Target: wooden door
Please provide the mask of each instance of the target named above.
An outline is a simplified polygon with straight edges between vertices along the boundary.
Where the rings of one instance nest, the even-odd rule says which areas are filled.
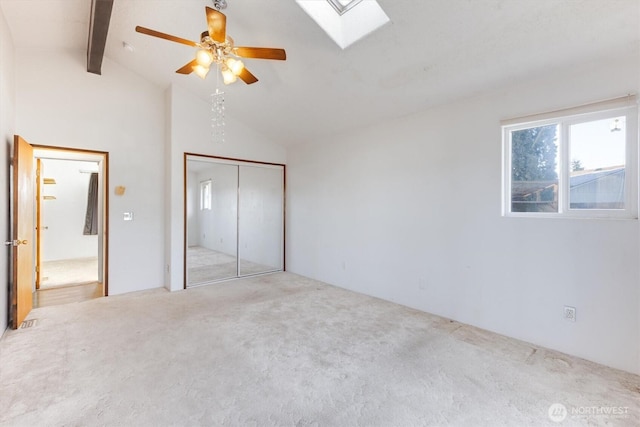
[[[32,309],[34,276],[34,240],[35,180],[33,164],[33,147],[19,136],[14,137],[13,178],[13,248],[12,252],[13,270],[12,293],[12,327],[16,329],[21,324]]]

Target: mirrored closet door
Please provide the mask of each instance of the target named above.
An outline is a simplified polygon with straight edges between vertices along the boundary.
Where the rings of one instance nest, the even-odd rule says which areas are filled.
[[[284,270],[284,165],[265,164],[186,154],[185,159],[185,222],[186,226],[185,241],[185,282],[188,287],[238,277]]]

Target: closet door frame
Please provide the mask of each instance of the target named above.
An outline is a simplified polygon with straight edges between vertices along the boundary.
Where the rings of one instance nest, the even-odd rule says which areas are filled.
[[[286,164],[267,162],[210,155],[190,152],[184,152],[183,161],[183,288],[187,290],[187,259],[188,231],[187,210],[188,206],[187,195],[188,173],[188,160],[209,159],[213,162],[219,161],[219,163],[240,166],[271,166],[282,167],[283,176],[282,199],[282,271],[286,271],[286,175]],[[223,279],[220,281],[237,279],[246,276],[240,276],[229,279]],[[239,254],[236,254],[238,260]],[[263,274],[270,274],[268,272]]]

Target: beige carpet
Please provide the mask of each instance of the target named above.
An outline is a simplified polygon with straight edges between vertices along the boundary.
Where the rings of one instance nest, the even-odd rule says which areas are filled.
[[[387,302],[346,291],[288,273],[276,273],[170,293],[162,289],[109,297],[71,305],[35,309],[28,317],[36,326],[6,332],[0,343],[0,424],[10,426],[425,426],[436,425],[471,426],[558,426],[551,418],[566,417],[561,425],[640,426],[640,377],[510,339]]]
[[[41,289],[94,282],[98,281],[98,257],[96,257],[61,260],[42,262],[42,280],[40,286]]]
[[[187,280],[188,286],[198,285],[211,282],[213,281],[237,277],[238,273],[237,268],[237,261],[235,256],[224,253],[199,246],[190,246],[187,251]],[[277,268],[266,266],[240,258],[240,276],[255,274],[277,270]]]

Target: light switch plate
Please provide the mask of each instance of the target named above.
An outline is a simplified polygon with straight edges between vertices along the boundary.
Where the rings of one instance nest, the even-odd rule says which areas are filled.
[[[133,212],[124,212],[123,215],[123,219],[126,221],[132,221],[134,218]]]

